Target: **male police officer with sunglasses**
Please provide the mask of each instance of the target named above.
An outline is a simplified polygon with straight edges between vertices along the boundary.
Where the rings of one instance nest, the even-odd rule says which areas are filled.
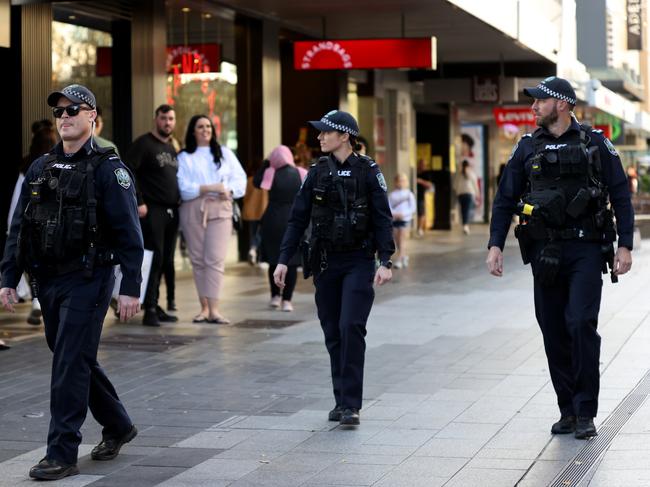
[[[550,76],[533,88],[525,88],[524,93],[534,99],[532,107],[539,128],[532,134],[526,134],[515,147],[504,171],[493,206],[487,265],[490,273],[499,277],[503,274],[503,248],[513,214],[519,212],[520,223],[515,230],[520,246],[524,263],[531,263],[534,279],[535,312],[542,332],[551,378],[556,394],[561,417],[550,429],[553,434],[574,434],[576,438],[585,439],[597,434],[593,420],[598,410],[600,338],[597,328],[602,286],[601,271],[606,272],[609,265],[613,280],[629,271],[632,263],[633,227],[634,217],[625,173],[614,146],[600,131],[579,123],[572,115],[577,96],[568,80]],[[614,254],[613,244],[618,233],[618,248]],[[612,207],[617,218],[614,226]]]
[[[25,268],[33,278],[42,309],[47,343],[53,354],[50,409],[51,415],[46,456],[30,470],[30,477],[43,480],[54,480],[79,473],[76,463],[81,436],[80,431],[89,407],[93,416],[103,427],[103,441],[92,450],[91,457],[96,460],[109,460],[117,456],[122,445],[135,437],[137,430],[96,358],[99,341],[114,282],[113,263],[120,264],[123,277],[118,300],[120,320],[126,321],[138,312],[141,280],[140,271],[143,253],[143,245],[132,178],[112,148],[100,148],[93,141],[93,131],[97,114],[95,95],[86,87],[75,84],[50,94],[47,101],[52,108],[61,141],[51,152],[36,160],[28,170],[11,226],[1,267],[2,279],[0,301],[6,309],[13,312],[17,297],[15,288]]]

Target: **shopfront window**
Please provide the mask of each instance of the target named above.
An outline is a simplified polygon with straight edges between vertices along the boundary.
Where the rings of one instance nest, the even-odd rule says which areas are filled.
[[[191,7],[173,0],[167,2],[167,102],[175,108],[177,120],[175,136],[183,147],[188,122],[193,115],[202,114],[208,116],[215,126],[218,141],[233,150],[237,150],[237,110],[236,99],[237,69],[234,63],[234,20],[230,12],[202,2],[195,2]]]
[[[110,70],[106,73],[102,72],[102,48],[108,48],[112,46],[112,35],[106,32],[63,22],[52,21],[52,86],[58,90],[70,84],[76,83],[84,85],[93,91],[101,108],[104,125],[101,136],[112,140],[112,79],[110,75]],[[108,52],[109,48],[103,51]]]

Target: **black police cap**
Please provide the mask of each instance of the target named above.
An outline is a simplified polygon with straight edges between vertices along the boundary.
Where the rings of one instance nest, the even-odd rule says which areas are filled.
[[[308,121],[312,126],[321,132],[334,131],[346,132],[355,137],[359,136],[359,128],[356,120],[350,113],[338,110],[332,110],[326,114],[318,121]]]
[[[48,106],[56,107],[60,98],[64,97],[76,104],[85,103],[93,109],[96,109],[96,99],[94,94],[85,86],[78,84],[74,84],[67,86],[60,91],[55,91],[50,94],[47,99]]]
[[[572,105],[576,105],[576,95],[574,90],[570,83],[565,79],[553,76],[551,76],[541,81],[535,88],[524,88],[523,92],[528,96],[537,99],[541,99],[554,98],[565,101]]]

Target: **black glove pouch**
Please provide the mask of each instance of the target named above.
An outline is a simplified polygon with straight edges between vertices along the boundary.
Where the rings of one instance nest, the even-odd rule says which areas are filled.
[[[549,286],[554,283],[560,267],[561,253],[561,248],[559,243],[555,242],[549,242],[544,246],[539,255],[535,268],[534,276],[538,283],[544,286]]]
[[[563,225],[565,220],[565,213],[566,203],[563,191],[547,189],[548,190],[533,191],[524,197],[524,202],[534,207],[533,215],[538,216],[550,227],[559,227]]]

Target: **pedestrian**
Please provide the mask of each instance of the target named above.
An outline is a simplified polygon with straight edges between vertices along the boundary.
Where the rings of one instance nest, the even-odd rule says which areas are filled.
[[[32,139],[30,145],[28,154],[24,157],[19,168],[19,175],[13,193],[9,211],[7,228],[10,229],[13,216],[16,207],[19,201],[25,175],[33,162],[41,156],[53,148],[57,142],[57,135],[55,130],[51,121],[47,120],[42,120],[32,124]],[[39,326],[41,323],[42,310],[34,288],[32,280],[26,272],[23,277],[29,285],[32,299],[30,314],[26,320],[28,324]],[[25,281],[21,281],[23,286]]]
[[[613,281],[631,269],[634,216],[626,177],[615,147],[600,131],[579,123],[572,114],[576,101],[576,95],[570,83],[562,78],[548,77],[533,88],[526,88],[523,93],[534,99],[532,107],[539,128],[532,134],[525,134],[514,148],[503,174],[493,205],[487,266],[490,273],[499,277],[503,275],[503,248],[513,214],[519,211],[521,222],[515,229],[525,265],[530,261],[534,278],[535,313],[542,333],[552,382],[556,393],[561,417],[550,429],[553,434],[574,434],[576,438],[587,438],[597,434],[593,420],[598,411],[600,339],[597,329],[602,287],[601,271],[609,265]],[[618,232],[618,248],[614,254],[613,244]],[[610,202],[617,217],[614,225]]]
[[[125,158],[135,177],[139,213],[145,248],[153,252],[151,266],[143,303],[144,313],[142,325],[159,327],[161,322],[176,322],[179,318],[164,311],[159,305],[159,290],[161,278],[165,270],[169,273],[174,271],[174,260],[179,224],[178,209],[180,201],[180,195],[177,180],[178,163],[177,154],[171,143],[171,137],[176,123],[175,112],[172,106],[164,104],[155,109],[155,129],[137,138],[130,147]],[[175,277],[170,275],[167,281],[167,310],[175,310]]]
[[[416,180],[417,184],[416,188],[417,196],[417,233],[418,237],[422,237],[424,235],[426,228],[426,212],[425,193],[434,191],[434,186],[431,180],[432,176],[431,175],[432,171],[427,170],[423,159],[418,159],[417,176]]]
[[[397,255],[394,265],[396,269],[407,268],[409,264],[409,258],[407,250],[407,240],[413,216],[417,210],[415,196],[409,188],[409,182],[405,173],[400,173],[395,176],[395,188],[389,195],[388,199],[393,218],[392,222],[394,239],[397,247]]]
[[[112,141],[105,138],[101,136],[104,126],[103,110],[99,104],[96,108],[97,114],[94,133],[94,140],[99,147],[112,147],[119,156],[119,152],[116,145]]]
[[[245,222],[248,229],[249,243],[248,261],[251,266],[255,266],[258,262],[259,256],[258,250],[261,243],[261,233],[260,226],[262,217],[268,205],[268,192],[260,189],[254,185],[253,180],[255,175],[262,165],[262,161],[258,159],[247,168],[247,183],[245,193],[243,200],[242,215],[242,220]]]
[[[178,183],[182,200],[180,211],[180,224],[186,242],[201,307],[201,311],[193,319],[194,323],[230,324],[229,320],[223,316],[219,310],[219,301],[223,284],[226,254],[233,229],[233,200],[244,196],[246,184],[246,175],[238,159],[230,149],[218,143],[214,127],[209,118],[204,115],[195,115],[190,119],[185,138],[185,147],[179,155]]]
[[[38,296],[41,302],[47,345],[53,353],[50,405],[51,417],[45,457],[29,471],[30,477],[43,480],[54,480],[80,473],[77,464],[78,448],[82,438],[80,430],[89,408],[96,421],[103,426],[102,441],[90,452],[93,460],[109,460],[115,458],[123,445],[134,438],[137,432],[114,388],[97,361],[97,352],[102,328],[114,283],[113,263],[120,264],[123,277],[118,300],[120,317],[123,322],[138,313],[143,245],[131,175],[112,149],[99,148],[93,141],[92,131],[96,114],[95,96],[87,87],[75,84],[49,94],[47,101],[52,108],[61,140],[52,151],[37,159],[27,171],[1,264],[2,278],[0,301],[6,310],[13,312],[17,298],[15,288],[24,268],[36,279]]]
[[[288,268],[284,286],[282,290],[276,285],[273,277],[278,261],[283,235],[289,219],[293,202],[307,172],[304,168],[296,167],[291,149],[284,145],[280,145],[273,150],[254,178],[254,185],[259,188],[268,191],[269,202],[261,221],[261,259],[269,264],[268,275],[271,293],[270,307],[287,312],[293,311],[292,296],[297,280],[297,269],[300,264],[300,255],[296,254],[287,263]]]
[[[466,236],[470,234],[469,222],[471,221],[472,210],[474,206],[478,205],[479,192],[478,179],[468,160],[463,160],[461,171],[457,173],[454,182],[454,189],[456,193],[461,211],[461,215],[463,232]]]
[[[390,258],[395,249],[392,234],[392,220],[386,193],[386,182],[376,162],[353,151],[359,131],[357,121],[348,112],[332,110],[320,119],[309,123],[320,131],[318,138],[321,150],[325,155],[310,167],[308,174],[296,197],[281,247],[274,276],[276,285],[281,289],[287,284],[288,264],[298,248],[301,239],[310,222],[312,226],[307,255],[303,264],[307,268],[305,278],[313,271],[316,291],[315,300],[330,359],[335,407],[329,412],[329,420],[338,421],[343,425],[359,425],[362,402],[366,323],[374,298],[373,284],[381,285],[391,280],[392,275]],[[379,267],[375,262],[375,253],[379,259]]]

